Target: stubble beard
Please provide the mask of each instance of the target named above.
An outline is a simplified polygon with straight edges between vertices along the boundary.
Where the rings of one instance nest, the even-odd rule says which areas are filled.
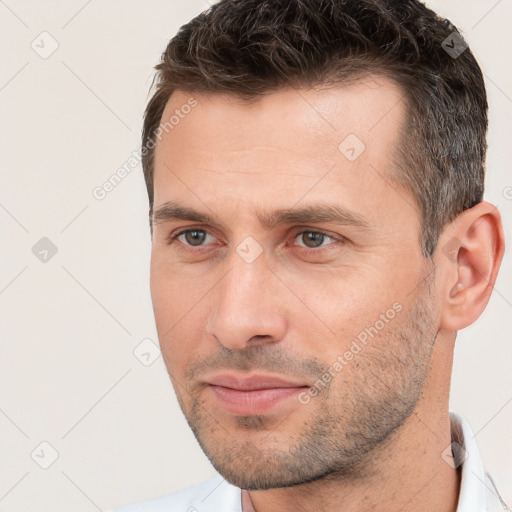
[[[295,429],[286,430],[286,426],[295,413],[295,409],[288,417],[276,419],[269,415],[235,416],[226,421],[207,408],[199,389],[191,389],[186,406],[182,390],[177,390],[178,399],[187,421],[203,450],[215,468],[227,481],[242,489],[259,490],[294,486],[326,478],[351,478],[365,472],[371,464],[372,454],[396,433],[414,411],[422,393],[430,365],[430,359],[437,333],[432,321],[430,287],[426,291],[422,291],[408,311],[407,319],[398,328],[391,323],[355,357],[329,385],[306,405],[297,402],[296,410],[301,414],[301,420],[293,422]],[[309,368],[316,368],[317,362],[310,361],[302,363]],[[257,362],[264,360],[264,352],[258,352]],[[271,368],[272,364],[263,364],[255,367]],[[343,374],[344,381],[336,387]]]

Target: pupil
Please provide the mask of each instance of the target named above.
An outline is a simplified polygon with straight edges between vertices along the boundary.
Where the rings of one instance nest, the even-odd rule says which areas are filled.
[[[316,247],[320,246],[323,240],[324,235],[322,233],[312,232],[307,232],[303,234],[303,242],[304,240],[306,246],[311,247]],[[311,241],[313,241],[313,245],[309,245]],[[316,245],[315,241],[320,243]],[[306,235],[306,238],[304,238],[304,235]]]
[[[201,245],[201,244],[205,237],[205,232],[197,230],[193,230],[186,233],[185,232],[187,242],[191,245]]]

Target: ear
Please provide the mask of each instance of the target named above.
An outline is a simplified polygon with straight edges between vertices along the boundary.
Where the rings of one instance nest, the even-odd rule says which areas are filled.
[[[504,252],[504,237],[500,213],[496,206],[484,201],[463,212],[449,225],[444,229],[433,257],[436,268],[438,291],[441,295],[440,328],[445,330],[456,331],[468,326],[475,322],[487,305],[495,283]]]

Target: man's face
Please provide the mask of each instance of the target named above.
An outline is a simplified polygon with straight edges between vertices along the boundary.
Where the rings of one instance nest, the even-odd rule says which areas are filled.
[[[159,338],[166,365],[184,414],[202,447],[218,471],[236,486],[248,489],[280,487],[310,481],[332,473],[355,471],[409,417],[421,396],[437,331],[429,263],[422,255],[419,240],[420,222],[413,197],[389,177],[405,111],[398,86],[379,78],[351,86],[312,91],[283,89],[248,105],[228,95],[173,93],[162,117],[162,124],[177,115],[157,146],[155,155],[153,244],[151,266],[151,290]],[[170,203],[202,213],[210,219],[175,218]],[[344,214],[339,218],[315,218],[316,213],[334,213],[333,205]],[[299,217],[280,216],[288,211],[305,210]],[[197,102],[189,109],[191,95]]]

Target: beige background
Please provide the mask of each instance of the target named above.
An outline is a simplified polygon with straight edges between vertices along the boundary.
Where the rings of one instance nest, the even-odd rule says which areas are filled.
[[[147,367],[132,352],[145,338],[157,341],[148,289],[149,237],[145,186],[139,165],[101,201],[91,194],[138,150],[141,120],[154,65],[177,28],[208,6],[205,0],[127,1],[44,1],[0,0],[0,104],[1,140],[0,231],[3,237],[0,264],[0,510],[4,512],[92,512],[162,495],[212,476],[213,471],[181,415],[160,356]],[[478,323],[458,335],[450,408],[464,415],[473,427],[486,465],[508,501],[512,504],[512,429],[511,258],[509,250],[490,304]],[[510,159],[512,77],[510,64],[512,1],[428,1],[430,5],[459,25],[486,73],[491,110],[490,140],[486,199],[496,204],[503,215],[509,246],[512,214]],[[41,237],[48,237],[59,251],[44,264],[31,251]],[[51,51],[55,39],[59,48],[45,60],[31,48],[32,41],[39,52]],[[51,463],[54,449],[59,458],[46,470],[39,466]]]

